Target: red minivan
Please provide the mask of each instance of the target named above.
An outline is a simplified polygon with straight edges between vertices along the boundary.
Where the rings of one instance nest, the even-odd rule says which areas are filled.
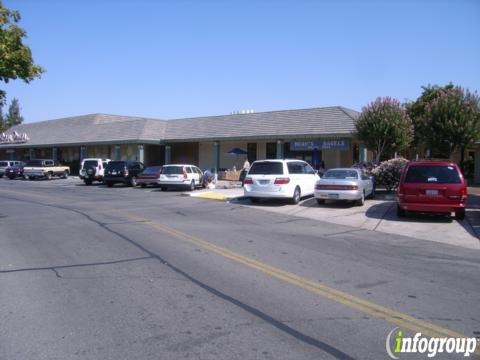
[[[467,199],[467,184],[457,164],[449,160],[424,160],[420,161],[411,161],[403,170],[397,192],[397,215],[401,217],[405,216],[406,211],[413,212],[443,214],[450,214],[454,212],[457,219],[462,220],[465,218],[465,211]]]

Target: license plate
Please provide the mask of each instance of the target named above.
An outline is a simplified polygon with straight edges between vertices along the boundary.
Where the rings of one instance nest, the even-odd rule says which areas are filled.
[[[426,190],[425,192],[426,196],[437,196],[438,194],[438,190]]]
[[[339,195],[337,194],[328,194],[328,198],[331,199],[338,199],[339,197]]]
[[[258,182],[260,183],[258,184],[265,185],[270,183],[270,180],[259,180]]]
[[[112,171],[112,175],[116,175],[118,173],[116,171]]]

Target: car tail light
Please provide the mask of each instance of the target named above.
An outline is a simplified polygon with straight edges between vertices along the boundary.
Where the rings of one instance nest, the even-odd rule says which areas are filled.
[[[253,184],[253,182],[252,178],[248,177],[246,177],[244,181],[244,184]]]
[[[461,200],[462,202],[466,201],[467,197],[467,188],[462,188],[461,193]]]
[[[129,172],[127,168],[125,166],[124,171],[124,176],[128,176],[129,174]]]
[[[184,179],[187,179],[188,176],[186,171],[187,170],[183,169],[183,175]]]
[[[274,184],[277,185],[281,185],[288,184],[290,182],[290,178],[286,177],[288,178],[276,178]]]
[[[318,190],[358,190],[358,186],[356,185],[333,185],[317,184],[315,188]]]

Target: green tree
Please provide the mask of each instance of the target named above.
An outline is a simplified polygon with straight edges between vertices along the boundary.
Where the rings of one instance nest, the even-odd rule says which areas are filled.
[[[356,124],[356,128],[357,136],[360,141],[364,142],[367,148],[375,152],[375,159],[378,163],[384,154],[393,155],[394,152],[400,152],[408,148],[413,139],[413,125],[404,107],[396,100],[388,97],[382,98],[379,97],[373,102],[364,107]]]
[[[3,114],[3,107],[0,103],[0,133],[4,132],[6,130],[5,121]]]
[[[6,128],[9,128],[16,125],[23,123],[23,118],[20,113],[20,108],[18,99],[14,98],[11,103],[9,107],[8,112],[5,119],[6,119],[5,124],[6,122]]]
[[[413,121],[415,129],[417,143],[422,144],[431,150],[432,156],[450,158],[454,152],[460,150],[461,157],[460,165],[463,169],[465,148],[473,144],[480,139],[480,112],[479,99],[478,95],[462,88],[451,84],[444,86],[430,86],[424,87],[422,95],[414,102],[406,106]]]
[[[0,81],[7,83],[11,80],[21,79],[28,83],[41,75],[44,70],[39,66],[34,64],[30,48],[23,43],[23,39],[26,38],[26,31],[17,25],[21,17],[19,12],[10,10],[3,6],[1,0],[0,1]],[[0,90],[0,103],[5,103],[5,91]]]

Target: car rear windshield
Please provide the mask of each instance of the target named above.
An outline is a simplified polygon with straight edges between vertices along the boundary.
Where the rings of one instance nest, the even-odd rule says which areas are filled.
[[[330,179],[349,180],[357,180],[358,178],[358,172],[354,170],[337,170],[331,169],[333,170],[329,170],[324,174],[323,178],[326,179]]]
[[[283,175],[283,163],[279,162],[257,162],[252,165],[249,171],[249,175]]]
[[[458,172],[456,168],[452,166],[409,166],[405,179],[405,183],[430,183],[445,184],[452,183],[456,184],[461,183],[461,180]]]
[[[142,172],[145,174],[158,174],[162,168],[161,166],[151,166],[153,167],[148,167]]]
[[[98,165],[98,161],[94,160],[86,160],[84,163],[83,167],[85,168],[92,167],[97,167]]]
[[[27,166],[35,167],[36,166],[42,166],[42,160],[29,160],[26,165]]]
[[[110,161],[107,166],[107,170],[112,170],[121,171],[125,169],[126,163],[123,161]]]
[[[183,167],[181,166],[164,166],[162,169],[162,174],[170,175],[174,175],[183,174]]]
[[[7,167],[8,166],[8,162],[0,162],[0,167]]]

